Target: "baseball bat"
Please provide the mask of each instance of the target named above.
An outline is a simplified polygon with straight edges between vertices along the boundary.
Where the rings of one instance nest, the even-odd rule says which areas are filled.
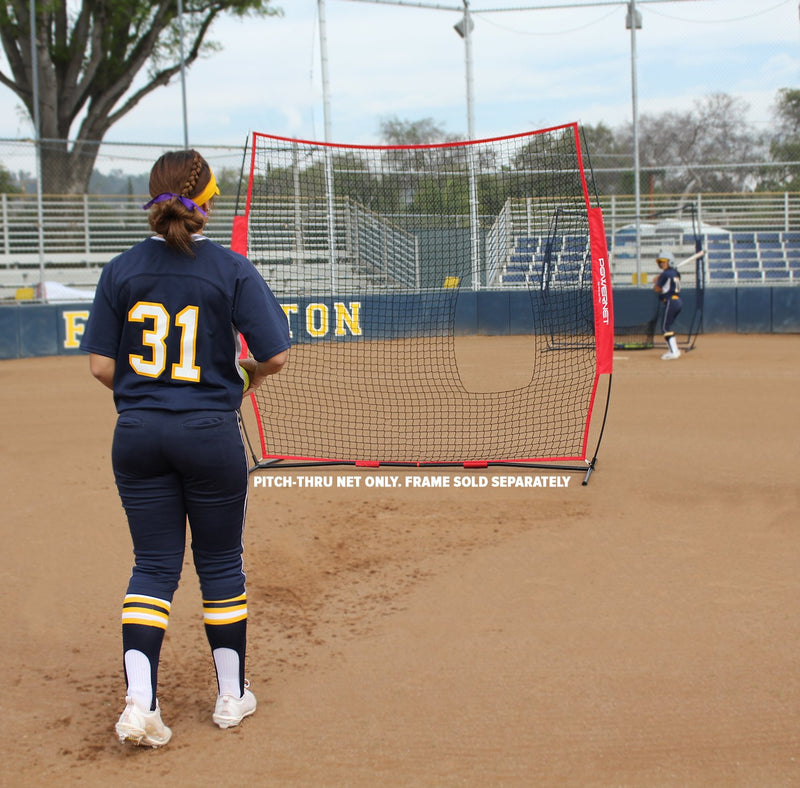
[[[675,265],[675,268],[678,269],[687,264],[696,260],[705,254],[705,250],[701,250],[690,256]]]

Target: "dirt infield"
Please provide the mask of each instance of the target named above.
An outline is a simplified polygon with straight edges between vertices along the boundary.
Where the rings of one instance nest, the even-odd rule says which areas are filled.
[[[524,473],[493,468],[478,472],[315,470],[326,487],[298,486],[308,470],[263,474],[288,486],[252,486],[246,538],[249,609],[249,676],[260,703],[257,714],[229,732],[213,726],[214,674],[203,633],[199,589],[188,561],[164,646],[159,695],[173,738],[164,750],[123,748],[112,732],[124,700],[118,619],[131,559],[129,538],[111,474],[109,452],[115,414],[110,394],[90,378],[85,357],[0,361],[4,542],[0,565],[7,620],[1,648],[1,786],[103,786],[127,784],[178,786],[788,786],[800,784],[800,482],[800,336],[702,336],[697,350],[670,364],[659,361],[660,350],[617,353],[608,426],[596,472],[586,488],[574,473],[565,487],[492,487]],[[367,487],[367,480],[399,476],[397,489]],[[450,479],[450,487],[411,487],[430,476]],[[456,480],[482,478],[487,487],[455,487]],[[352,477],[352,487],[336,487],[338,476]]]

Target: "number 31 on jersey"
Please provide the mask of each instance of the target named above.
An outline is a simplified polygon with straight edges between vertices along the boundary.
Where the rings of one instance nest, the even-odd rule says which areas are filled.
[[[151,349],[151,356],[148,360],[143,355],[129,354],[129,363],[136,373],[147,377],[158,378],[165,370],[168,364],[166,341],[170,329],[171,321],[170,315],[162,303],[138,301],[128,312],[128,321],[136,323],[152,322],[151,326],[142,328],[142,344]],[[181,331],[180,356],[177,362],[171,364],[170,377],[176,380],[195,382],[200,381],[200,367],[195,364],[198,314],[198,306],[187,306],[174,317],[175,324]]]

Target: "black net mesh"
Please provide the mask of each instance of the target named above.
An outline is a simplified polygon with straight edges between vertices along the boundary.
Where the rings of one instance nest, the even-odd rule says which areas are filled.
[[[615,326],[615,348],[620,349],[652,349],[654,346],[656,318],[654,317],[648,321],[642,323],[625,326]]]
[[[592,269],[587,212],[589,198],[576,125],[490,141],[414,147],[365,147],[330,145],[254,135],[249,187],[247,253],[277,295],[289,319],[293,344],[287,366],[255,394],[264,457],[356,462],[447,463],[582,458],[596,377]]]

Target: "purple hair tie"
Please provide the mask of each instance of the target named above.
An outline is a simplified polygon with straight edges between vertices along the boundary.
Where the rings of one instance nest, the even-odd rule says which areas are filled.
[[[162,193],[142,206],[145,211],[155,204],[174,198],[177,198],[189,211],[198,210],[203,216],[207,216],[207,213],[189,198],[184,196],[173,193]]]

